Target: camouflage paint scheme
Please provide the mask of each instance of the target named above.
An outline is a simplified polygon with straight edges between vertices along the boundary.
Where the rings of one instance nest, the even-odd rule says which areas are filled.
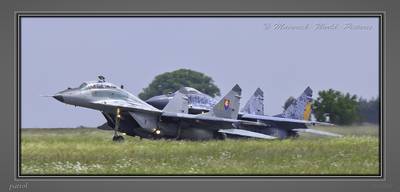
[[[254,132],[270,135],[281,139],[298,136],[298,132],[307,132],[320,135],[331,136],[341,136],[333,133],[319,131],[308,128],[308,125],[313,125],[317,124],[321,125],[332,126],[333,124],[323,122],[309,121],[311,113],[312,95],[312,90],[309,86],[304,91],[283,113],[273,116],[268,116],[264,115],[264,93],[259,87],[246,103],[238,115],[238,119],[247,121],[262,122],[268,126],[263,128],[250,126],[244,129]],[[198,100],[189,100],[189,106],[193,109],[188,112],[195,113],[207,112],[211,107],[214,99],[207,95],[197,90],[194,92],[190,93],[192,98],[196,93],[198,98],[202,98],[203,103],[208,103],[210,107],[206,108],[195,101]],[[169,101],[169,97],[166,95],[162,95],[153,97],[146,101],[148,103],[152,105],[157,102],[157,108],[162,109]],[[185,89],[195,90],[195,89],[186,87]],[[180,93],[180,90],[176,91]]]

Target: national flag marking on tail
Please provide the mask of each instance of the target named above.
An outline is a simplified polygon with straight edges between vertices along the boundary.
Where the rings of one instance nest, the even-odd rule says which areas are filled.
[[[312,103],[310,102],[308,102],[305,108],[303,116],[305,121],[306,120],[309,121],[310,119],[311,111],[312,111],[311,107]]]
[[[224,108],[225,110],[229,109],[230,104],[230,100],[228,99],[224,99]]]

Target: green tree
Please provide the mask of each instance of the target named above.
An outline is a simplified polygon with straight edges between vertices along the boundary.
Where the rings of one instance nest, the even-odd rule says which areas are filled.
[[[142,92],[139,94],[139,98],[146,100],[151,97],[158,95],[165,94],[172,92],[174,92],[182,87],[192,87],[200,91],[213,97],[220,96],[220,91],[218,87],[214,83],[212,78],[202,73],[187,69],[180,69],[178,70],[164,73],[156,76],[152,82],[150,83],[148,87],[144,88]]]
[[[375,99],[373,98],[368,101],[367,99],[360,98],[358,102],[358,106],[360,118],[360,122],[365,122],[377,124],[379,123],[379,97]]]
[[[317,100],[314,101],[313,105],[314,115],[318,121],[326,121],[326,115],[328,115],[332,123],[340,125],[346,125],[351,124],[359,120],[358,106],[357,95],[351,95],[348,93],[344,94],[338,91],[331,89],[326,91],[320,91]]]

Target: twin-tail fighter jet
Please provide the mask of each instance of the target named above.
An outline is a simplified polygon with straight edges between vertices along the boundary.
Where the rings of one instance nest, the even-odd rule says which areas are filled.
[[[297,137],[299,132],[304,132],[319,135],[336,137],[340,137],[341,135],[324,131],[317,130],[308,128],[307,125],[314,125],[333,126],[333,124],[325,122],[311,121],[310,120],[312,100],[312,89],[308,86],[301,95],[292,103],[288,107],[283,113],[277,115],[271,116],[264,115],[263,94],[262,90],[258,88],[246,104],[239,115],[239,119],[244,120],[261,122],[270,125],[269,132],[265,134],[274,136],[283,139],[289,137]]]
[[[311,113],[312,93],[312,89],[308,86],[303,93],[282,113],[274,116],[270,116],[264,115],[264,93],[259,87],[250,98],[242,109],[238,114],[238,119],[242,120],[260,122],[264,123],[269,126],[266,129],[258,127],[249,127],[247,130],[255,132],[259,132],[282,139],[290,137],[296,137],[301,132],[305,132],[313,134],[328,136],[341,136],[337,134],[308,128],[307,125],[319,125],[332,126],[333,124],[315,121],[309,121]],[[189,112],[195,113],[202,112],[207,112],[212,107],[215,102],[215,99],[193,88],[185,87],[172,94],[155,96],[147,100],[146,102],[160,109],[161,109],[167,105],[170,99],[179,92],[186,93],[189,99]],[[192,90],[189,92],[186,90]]]
[[[237,119],[239,109],[241,93],[241,88],[236,84],[231,91],[218,102],[210,108],[208,112],[200,114],[189,114],[189,98],[183,93],[177,91],[162,110],[156,108],[135,96],[124,89],[106,81],[103,76],[99,76],[99,81],[93,81],[85,82],[76,88],[69,88],[52,96],[59,101],[68,104],[92,109],[100,111],[108,121],[98,128],[114,130],[113,141],[123,141],[122,133],[132,136],[138,136],[142,138],[156,139],[160,138],[202,140],[213,139],[224,139],[228,135],[237,135],[243,137],[248,137],[268,139],[274,139],[277,138],[264,133],[269,126],[263,122],[243,120]],[[259,130],[256,132],[249,130]]]

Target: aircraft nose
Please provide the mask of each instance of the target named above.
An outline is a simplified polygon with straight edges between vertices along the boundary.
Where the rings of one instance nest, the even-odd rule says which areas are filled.
[[[62,95],[56,95],[52,97],[54,97],[54,98],[61,102],[64,102],[64,99]]]

